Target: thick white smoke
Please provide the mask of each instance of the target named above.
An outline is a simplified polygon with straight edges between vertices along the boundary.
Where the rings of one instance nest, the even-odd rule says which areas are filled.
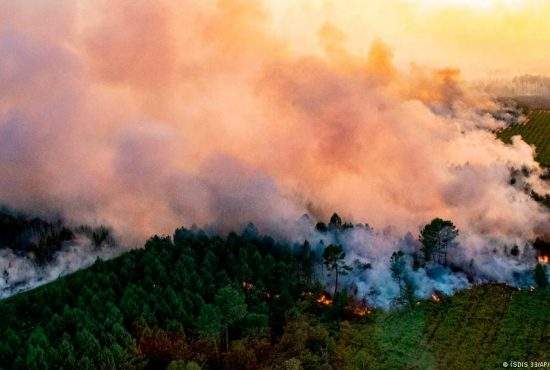
[[[507,282],[515,264],[501,261],[490,251],[516,244],[522,246],[548,228],[549,215],[521,189],[510,185],[510,170],[526,168],[533,174],[528,180],[531,186],[547,190],[537,177],[540,168],[533,158],[533,149],[517,138],[508,146],[496,139],[493,131],[506,124],[491,115],[500,108],[489,96],[463,88],[458,70],[433,70],[415,66],[404,72],[393,67],[390,48],[375,41],[368,56],[356,55],[346,50],[341,33],[329,23],[316,33],[325,55],[295,55],[285,39],[273,35],[268,26],[269,16],[259,3],[251,0],[190,2],[168,1],[43,2],[39,3],[0,1],[0,203],[37,214],[60,213],[67,219],[83,223],[110,225],[130,245],[155,233],[168,233],[182,224],[210,225],[223,233],[252,221],[263,231],[299,241],[293,222],[305,212],[324,218],[337,209],[348,219],[373,225],[378,231],[391,226],[394,240],[409,231],[416,235],[420,226],[437,216],[453,220],[461,232],[461,248],[464,260],[473,259],[481,275]],[[373,237],[373,242],[349,242],[350,251],[365,258],[375,258],[365,281],[387,290],[387,260],[396,246],[392,239]],[[446,274],[447,285],[463,287],[463,278]]]
[[[89,240],[81,236],[74,241],[66,243],[62,249],[54,253],[52,260],[45,265],[38,265],[30,255],[16,253],[8,249],[0,249],[0,273],[2,274],[0,278],[0,298],[8,297],[21,291],[31,289],[54,280],[60,277],[91,265],[99,258],[104,260],[112,257],[120,253],[120,250],[112,248],[98,248]]]

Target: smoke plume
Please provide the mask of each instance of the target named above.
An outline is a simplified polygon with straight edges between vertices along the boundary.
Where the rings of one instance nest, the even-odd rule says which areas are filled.
[[[510,170],[524,168],[533,174],[524,180],[547,191],[536,175],[541,170],[533,158],[533,148],[517,138],[508,146],[496,139],[493,132],[506,124],[493,116],[500,106],[488,95],[463,88],[458,69],[434,70],[416,65],[405,71],[393,66],[391,47],[375,40],[368,55],[357,55],[345,48],[345,35],[329,22],[315,31],[324,54],[298,55],[270,26],[270,13],[253,0],[185,1],[81,1],[76,3],[47,0],[39,3],[0,1],[0,200],[9,207],[45,215],[54,212],[74,222],[111,225],[128,245],[156,233],[168,233],[180,225],[204,224],[224,233],[252,221],[263,231],[298,241],[307,235],[293,224],[305,212],[324,219],[336,209],[353,222],[367,222],[377,230],[390,230],[383,234],[355,231],[345,243],[350,255],[376,259],[365,281],[386,290],[388,258],[408,231],[416,236],[420,226],[437,216],[453,220],[460,230],[460,248],[464,261],[478,260],[479,276],[508,282],[515,265],[493,250],[512,245],[524,246],[549,226],[549,215],[519,187],[510,185]],[[448,273],[432,288],[445,291],[444,286],[465,287],[465,279]]]

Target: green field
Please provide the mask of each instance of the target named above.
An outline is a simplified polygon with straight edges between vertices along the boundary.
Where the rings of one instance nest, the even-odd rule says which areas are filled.
[[[371,323],[355,326],[356,332],[350,335],[350,342],[356,342],[356,347],[347,343],[347,349],[370,361],[369,368],[387,369],[391,368],[430,369],[492,369],[501,368],[504,361],[550,361],[550,290],[546,289],[518,291],[502,285],[486,285],[463,291],[441,303],[425,302],[411,310],[377,313]],[[347,368],[366,368],[351,360]]]
[[[498,133],[498,137],[502,139],[505,142],[509,143],[513,135],[519,135],[529,144],[535,145],[536,149],[536,159],[544,166],[550,167],[550,110],[533,110],[528,114],[528,118],[526,122],[522,124],[515,124]]]

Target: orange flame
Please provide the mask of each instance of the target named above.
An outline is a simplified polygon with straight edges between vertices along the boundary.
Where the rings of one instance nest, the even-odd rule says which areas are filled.
[[[550,262],[550,257],[546,255],[547,256],[539,255],[538,258],[538,262],[542,264],[549,264]]]
[[[332,300],[332,299],[324,294],[321,294],[321,295],[316,301],[321,304],[326,305],[331,305],[333,301]]]
[[[440,302],[441,300],[441,299],[437,294],[433,293],[432,292],[431,297],[432,301],[436,302]]]
[[[355,306],[353,310],[353,314],[357,316],[361,316],[362,317],[370,314],[373,312],[367,307],[359,306]]]
[[[253,284],[245,281],[242,282],[242,287],[246,290],[252,290],[250,289],[254,288],[254,285]]]

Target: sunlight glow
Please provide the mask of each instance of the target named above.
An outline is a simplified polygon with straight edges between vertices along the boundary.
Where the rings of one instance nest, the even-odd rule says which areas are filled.
[[[526,2],[523,0],[422,0],[420,1],[426,5],[440,7],[465,7],[484,10],[489,10],[500,7],[520,7]]]

